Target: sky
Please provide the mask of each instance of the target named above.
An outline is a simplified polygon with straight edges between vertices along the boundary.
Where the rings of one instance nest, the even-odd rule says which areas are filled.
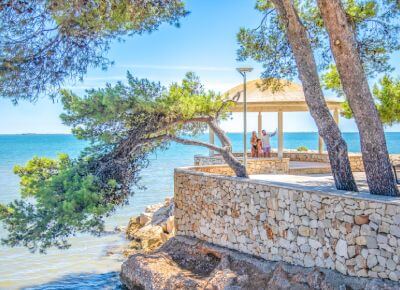
[[[173,82],[179,82],[188,71],[193,71],[199,76],[205,87],[222,93],[242,82],[241,76],[234,69],[239,66],[249,65],[255,68],[248,76],[249,80],[258,78],[262,70],[261,65],[251,61],[244,63],[236,61],[236,53],[238,46],[236,39],[236,35],[240,27],[257,27],[262,17],[260,13],[254,9],[254,2],[246,0],[186,0],[186,4],[190,14],[182,20],[180,28],[164,24],[156,31],[150,34],[125,38],[124,42],[113,42],[107,56],[116,63],[105,72],[98,69],[89,69],[84,81],[66,84],[68,88],[79,94],[84,94],[85,89],[102,87],[108,82],[124,81],[128,70],[137,77],[146,78],[168,85]],[[62,106],[57,100],[54,102],[44,96],[34,104],[24,101],[15,106],[8,100],[0,98],[0,134],[41,133],[69,133],[71,129],[61,123],[59,116],[62,112]],[[315,124],[309,113],[284,113],[284,132],[298,132],[317,131]],[[222,127],[229,132],[239,132],[243,130],[242,114],[238,113],[233,115],[232,119],[223,123]],[[263,113],[263,127],[269,131],[273,131],[277,126],[277,113]],[[353,132],[357,131],[354,121],[341,118],[340,123],[340,129],[344,132]],[[257,126],[257,113],[248,113],[248,130],[255,130]],[[396,72],[400,72],[400,56],[392,57],[391,61],[396,68]],[[389,131],[400,131],[400,124],[385,129]]]

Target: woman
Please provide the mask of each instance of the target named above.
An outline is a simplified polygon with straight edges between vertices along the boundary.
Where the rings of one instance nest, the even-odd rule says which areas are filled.
[[[257,135],[255,131],[253,131],[252,134],[250,141],[251,147],[251,157],[256,157],[258,154],[258,146],[257,141],[258,139]]]

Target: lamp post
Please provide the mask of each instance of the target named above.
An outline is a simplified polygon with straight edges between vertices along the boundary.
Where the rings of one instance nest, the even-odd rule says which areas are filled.
[[[236,70],[242,75],[243,79],[244,90],[243,101],[244,106],[243,111],[243,121],[244,125],[243,138],[243,164],[246,168],[247,166],[247,104],[246,77],[246,73],[250,72],[254,69],[250,67],[241,67]]]

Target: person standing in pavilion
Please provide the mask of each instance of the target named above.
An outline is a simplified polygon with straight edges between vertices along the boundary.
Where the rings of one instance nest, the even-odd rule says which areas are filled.
[[[276,135],[277,131],[276,129],[274,132],[270,133],[265,131],[267,130],[262,130],[262,134],[261,138],[262,142],[262,148],[264,157],[271,157],[271,151],[270,138]]]

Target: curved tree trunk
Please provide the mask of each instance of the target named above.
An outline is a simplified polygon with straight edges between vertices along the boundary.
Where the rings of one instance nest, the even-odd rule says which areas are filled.
[[[226,150],[220,153],[225,161],[235,173],[236,176],[239,177],[248,178],[248,176],[246,168],[241,162],[239,162],[230,150]]]
[[[232,145],[229,139],[226,135],[224,131],[219,126],[216,120],[214,119],[213,119],[208,122],[208,124],[220,140],[222,144],[223,148],[224,149],[220,152],[225,161],[232,169],[235,173],[237,177],[241,177],[248,178],[246,167],[240,162],[237,159],[233,154],[232,151]]]
[[[336,188],[340,190],[357,191],[357,187],[352,173],[348,156],[347,145],[326,104],[321,87],[316,64],[311,46],[306,29],[300,20],[292,0],[272,0],[273,3],[286,30],[288,40],[295,58],[305,97],[310,113],[317,125],[319,133],[326,144],[333,176],[335,182]]]
[[[395,181],[387,149],[383,128],[371,93],[358,50],[354,32],[351,26],[348,22],[345,12],[342,7],[340,0],[317,0],[321,14],[329,35],[331,47],[340,77],[343,88],[359,130],[364,167],[370,191],[373,194],[395,196],[399,194]]]
[[[215,118],[209,118],[206,122],[215,133],[221,141],[222,147],[211,144],[197,140],[193,140],[187,139],[172,135],[163,135],[162,138],[174,141],[182,144],[187,145],[201,146],[217,152],[222,155],[223,158],[229,167],[234,171],[236,176],[239,177],[248,178],[246,167],[233,155],[232,150],[232,146],[230,141],[223,130],[219,126]]]

